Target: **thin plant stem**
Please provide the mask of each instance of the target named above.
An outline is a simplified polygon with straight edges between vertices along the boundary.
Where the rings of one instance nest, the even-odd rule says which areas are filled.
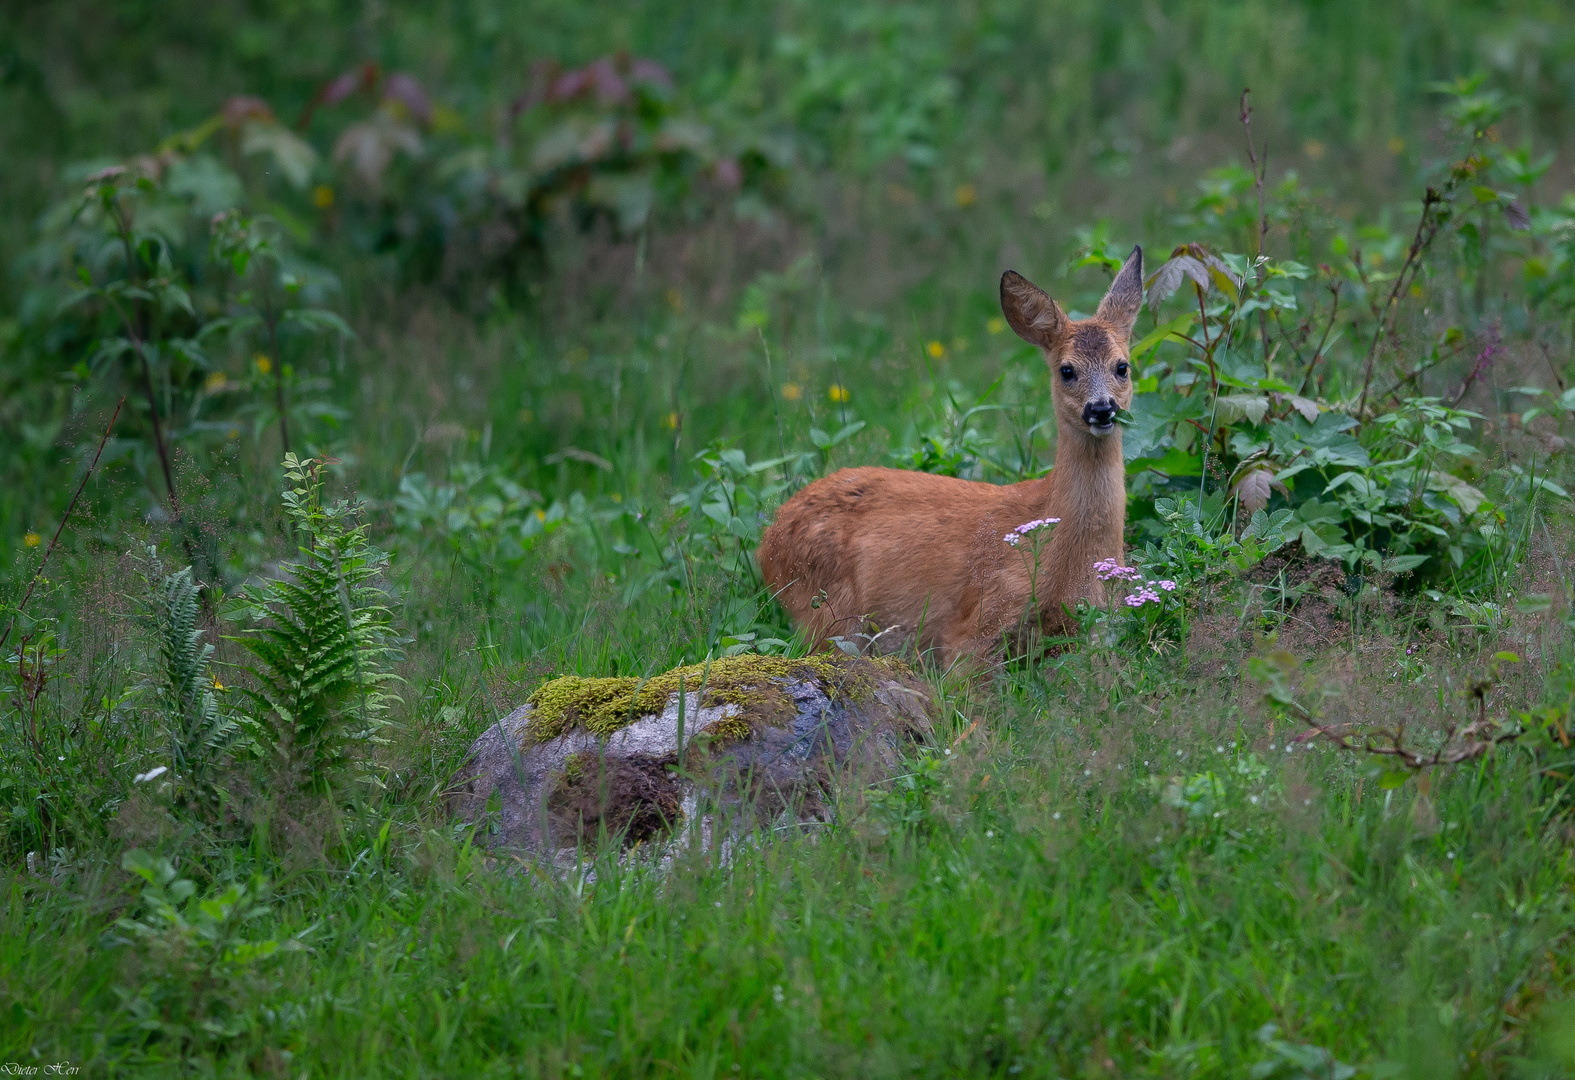
[[[94,471],[117,420],[125,400],[123,396],[118,402],[92,459],[68,505],[45,551],[42,561],[35,572],[4,633],[0,635],[0,650],[4,646],[38,584],[67,523],[70,519],[88,481]]]
[[[785,442],[779,404],[776,395],[770,350],[763,333],[763,329],[757,325],[757,334],[761,343],[765,359],[768,395],[771,399],[775,418],[779,447],[779,455],[786,458]],[[786,464],[784,461],[784,473]]]
[[[265,320],[268,332],[272,356],[271,361],[274,367],[276,403],[279,416],[279,424],[281,435],[282,451],[285,455],[291,452],[284,389],[284,369],[278,343],[277,328],[277,319],[274,312],[271,291],[265,289]]]
[[[1298,387],[1298,395],[1304,393],[1315,367],[1322,356],[1338,315],[1340,295],[1344,281],[1337,281],[1329,287],[1332,294],[1332,305],[1328,321],[1317,347],[1308,363]]]
[[[1261,161],[1256,151],[1251,131],[1251,108],[1249,104],[1250,88],[1243,88],[1240,100],[1240,121],[1244,129],[1248,153],[1253,175],[1258,207],[1258,241],[1255,259],[1261,260],[1265,254],[1267,229],[1264,188],[1267,166],[1267,145]],[[1268,314],[1266,310],[1259,313],[1260,331],[1265,362],[1265,374],[1269,374],[1270,357],[1269,348]],[[1256,271],[1260,289],[1265,279],[1266,272],[1260,263]]]
[[[121,320],[139,358],[145,394],[148,401],[156,449],[166,483],[173,516],[179,521],[181,515],[175,483],[163,432],[146,349],[135,319],[135,307],[129,314],[110,294],[104,293],[106,298]],[[135,264],[130,231],[130,222],[116,202],[113,211],[127,259],[127,281],[135,283]]]
[[[1429,187],[1425,192],[1422,211],[1406,259],[1385,302],[1365,359],[1363,387],[1356,414],[1359,418],[1364,414],[1370,388],[1377,351],[1382,341],[1393,334],[1393,326],[1398,314],[1398,299],[1408,282],[1408,276],[1414,277],[1420,269],[1419,257],[1439,230],[1442,222],[1436,218],[1435,208],[1443,203],[1444,198],[1436,189]]]

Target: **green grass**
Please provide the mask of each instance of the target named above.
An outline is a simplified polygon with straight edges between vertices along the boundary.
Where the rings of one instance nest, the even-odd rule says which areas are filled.
[[[615,6],[583,3],[394,4],[356,15],[314,3],[67,4],[0,12],[0,141],[0,257],[16,270],[0,294],[0,609],[9,621],[121,392],[127,408],[17,632],[56,643],[44,682],[0,656],[0,1062],[69,1062],[90,1076],[1309,1077],[1575,1077],[1575,851],[1565,755],[1531,739],[1401,780],[1375,756],[1299,741],[1298,709],[1366,731],[1404,720],[1417,747],[1476,716],[1569,715],[1574,657],[1568,575],[1575,549],[1568,499],[1530,491],[1513,466],[1570,485],[1565,412],[1525,427],[1517,384],[1561,389],[1570,379],[1569,78],[1575,23],[1547,3],[1057,3]],[[1241,573],[1219,563],[1147,645],[1086,643],[967,681],[928,669],[942,712],[935,745],[914,748],[902,776],[840,789],[834,825],[759,833],[728,861],[691,849],[665,867],[593,853],[581,868],[547,867],[486,848],[487,830],[453,820],[444,796],[474,737],[554,675],[641,678],[793,629],[761,590],[751,545],[781,499],[808,479],[851,464],[952,464],[997,483],[1039,474],[1053,458],[1044,363],[998,323],[997,275],[1016,265],[1074,310],[1091,311],[1108,277],[1073,254],[1143,241],[1154,265],[1179,241],[1251,250],[1257,205],[1240,185],[1213,207],[1206,169],[1241,161],[1236,95],[1250,82],[1272,190],[1295,169],[1304,187],[1271,197],[1270,254],[1338,268],[1301,288],[1304,305],[1346,288],[1320,394],[1335,405],[1357,393],[1373,318],[1349,253],[1402,260],[1421,191],[1458,152],[1431,83],[1481,71],[1507,104],[1487,152],[1525,145],[1562,154],[1540,181],[1486,177],[1534,209],[1527,234],[1471,202],[1440,240],[1379,373],[1439,355],[1418,389],[1453,399],[1488,341],[1500,344],[1460,404],[1481,413],[1457,468],[1506,515],[1458,571],[1441,548],[1425,585],[1284,551]],[[297,553],[280,501],[279,447],[252,345],[212,340],[211,361],[232,390],[172,440],[188,527],[171,528],[138,386],[112,365],[86,368],[105,329],[47,307],[67,274],[42,211],[75,190],[81,165],[136,154],[212,115],[230,93],[261,93],[290,121],[325,79],[367,58],[414,73],[475,132],[485,132],[544,55],[579,64],[622,47],[672,68],[678,102],[731,139],[776,138],[793,149],[769,203],[665,207],[641,235],[564,231],[526,277],[458,288],[318,217],[307,200],[239,164],[250,207],[291,222],[290,243],[357,336],[294,353],[312,402],[344,413],[297,429],[295,449],[336,457],[330,488],[365,496],[405,654],[386,744],[368,753],[376,785],[335,775],[326,791],[297,791],[266,758],[230,765],[216,820],[177,811],[136,777],[169,757],[153,692],[159,665],[129,553],[155,542],[170,569],[196,560],[214,609]],[[211,906],[160,924],[126,852],[164,858]],[[232,623],[203,614],[228,710],[250,683]],[[1133,545],[1152,536],[1154,495],[1227,488],[1227,475],[1169,482],[1135,477]],[[318,117],[306,134],[327,154],[342,117]]]
[[[201,872],[278,874],[269,912],[244,932],[249,939],[300,937],[303,948],[220,980],[200,1010],[247,1015],[250,1028],[225,1044],[224,1067],[314,1075],[829,1075],[1234,1076],[1276,1056],[1260,1029],[1275,1023],[1280,1040],[1326,1048],[1343,1062],[1394,1065],[1393,1076],[1524,1075],[1512,1063],[1538,1044],[1545,1004],[1570,978],[1571,862],[1564,826],[1547,832],[1544,779],[1518,751],[1386,794],[1362,760],[1313,743],[1289,752],[1227,657],[1213,678],[1178,668],[1162,693],[1106,705],[1084,663],[979,688],[954,703],[980,726],[892,800],[848,794],[837,826],[818,834],[763,836],[724,867],[695,851],[665,872],[603,859],[591,878],[488,857],[436,817],[388,804],[272,825],[269,856],[237,851]],[[7,1053],[92,1062],[95,1071],[175,1069],[178,1041],[148,1042],[123,994],[142,994],[179,1022],[196,992],[105,931],[105,911],[125,908],[119,875],[80,870],[71,889],[16,877],[3,937],[7,986],[27,989],[11,1006]],[[1196,814],[1163,805],[1149,776],[1217,774],[1222,790]],[[1400,704],[1423,715],[1442,668],[1480,661],[1471,646],[1436,652]],[[1373,673],[1342,688],[1348,696],[1392,695],[1394,650],[1372,647]]]

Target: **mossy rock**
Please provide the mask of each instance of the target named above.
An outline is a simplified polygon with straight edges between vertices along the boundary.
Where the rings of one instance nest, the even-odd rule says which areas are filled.
[[[824,820],[829,813],[827,796],[840,777],[888,774],[899,765],[905,744],[930,736],[933,704],[929,690],[901,661],[833,655],[802,658],[739,656],[676,669],[648,679],[560,677],[541,685],[521,707],[478,738],[453,794],[455,811],[485,825],[484,843],[554,855],[613,841],[627,845],[664,842],[685,826],[735,831],[786,814],[798,820]]]
[[[750,718],[750,728],[757,723],[778,726],[794,717],[796,709],[781,687],[787,682],[813,680],[825,686],[829,698],[859,700],[868,696],[875,680],[885,674],[910,674],[905,664],[891,659],[869,660],[838,654],[822,654],[799,658],[743,654],[671,670],[648,679],[565,676],[546,682],[527,699],[535,713],[528,732],[536,741],[545,742],[578,728],[605,737],[627,726],[639,718],[662,710],[674,694],[698,692],[702,707],[735,704]]]

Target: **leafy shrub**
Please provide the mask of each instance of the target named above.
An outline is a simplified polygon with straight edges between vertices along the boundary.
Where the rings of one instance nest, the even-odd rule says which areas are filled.
[[[114,923],[125,936],[120,943],[137,946],[146,969],[135,989],[117,988],[123,1007],[148,1038],[173,1040],[182,1050],[198,1050],[221,1044],[245,1033],[253,1023],[244,1008],[245,1002],[268,987],[259,984],[258,966],[281,951],[300,947],[298,942],[247,936],[248,927],[269,914],[267,882],[260,878],[217,886],[203,896],[194,881],[180,876],[170,859],[135,849],[123,855],[121,866],[141,879],[136,911]]]
[[[1178,226],[1220,242],[1180,244],[1147,278],[1147,301],[1155,326],[1131,350],[1141,370],[1125,440],[1138,534],[1157,548],[1174,524],[1157,508],[1191,492],[1200,510],[1186,531],[1195,538],[1214,495],[1230,502],[1229,516],[1291,512],[1280,528],[1309,555],[1339,561],[1352,576],[1385,570],[1472,585],[1501,565],[1511,543],[1504,513],[1481,488],[1484,469],[1469,434],[1478,416],[1459,404],[1502,349],[1496,326],[1484,327],[1475,339],[1457,326],[1418,342],[1414,323],[1401,318],[1409,301],[1447,283],[1431,264],[1454,254],[1460,280],[1479,294],[1489,259],[1515,253],[1532,274],[1547,273],[1545,245],[1558,232],[1554,212],[1539,212],[1541,239],[1525,204],[1542,165],[1483,136],[1504,110],[1503,100],[1473,80],[1443,86],[1465,150],[1426,191],[1411,235],[1321,216],[1293,173],[1271,191],[1261,172],[1233,167],[1208,173]],[[1457,358],[1472,359],[1462,384],[1450,395],[1419,393],[1430,372]],[[1285,226],[1300,257],[1327,257],[1318,267],[1262,254],[1269,225]],[[1115,266],[1117,258],[1103,232],[1091,230],[1079,264]],[[1505,496],[1538,491],[1563,497],[1562,487],[1511,472],[1504,480]],[[1520,392],[1542,399],[1526,415],[1562,411],[1562,398],[1530,386]],[[1326,247],[1314,255],[1314,230]],[[1239,244],[1255,254],[1230,253]]]
[[[343,410],[310,394],[330,388],[326,378],[301,378],[288,357],[309,354],[311,342],[325,335],[335,336],[341,343],[355,336],[343,319],[319,304],[332,281],[291,256],[283,242],[283,228],[270,217],[247,217],[237,210],[219,213],[212,219],[212,251],[216,262],[231,276],[227,315],[206,322],[199,337],[206,339],[222,335],[243,353],[253,352],[247,373],[256,391],[272,382],[272,397],[258,392],[248,410],[254,414],[254,436],[277,422],[283,453],[290,453],[292,420],[298,436],[324,422],[335,427],[347,414]]]
[[[585,499],[576,491],[568,504],[546,502],[540,492],[521,486],[496,465],[461,460],[452,467],[447,481],[434,481],[419,471],[402,476],[395,502],[395,526],[405,537],[442,545],[470,571],[488,596],[495,595],[500,569],[517,569],[542,538],[551,535],[567,522],[585,517]]]
[[[321,422],[336,422],[343,412],[316,397],[328,382],[297,375],[325,333],[348,337],[348,326],[324,306],[337,285],[335,277],[290,253],[283,229],[269,218],[244,216],[245,189],[235,172],[177,139],[158,153],[90,173],[76,190],[45,213],[38,241],[22,263],[28,274],[15,362],[29,376],[25,381],[50,441],[65,419],[62,402],[51,402],[44,390],[51,384],[103,388],[129,398],[128,418],[119,425],[114,447],[155,490],[162,487],[173,517],[183,514],[173,458],[177,446],[199,456],[237,437],[248,412],[256,418],[255,433],[276,422],[288,450],[291,421],[298,440]],[[248,358],[240,378],[231,378],[221,342]]]
[[[569,70],[549,59],[533,65],[527,85],[492,123],[471,125],[455,110],[433,100],[419,81],[404,72],[385,73],[373,63],[347,72],[322,85],[303,122],[320,131],[353,108],[352,121],[339,127],[326,162],[332,177],[319,168],[314,199],[360,250],[393,256],[407,277],[459,286],[490,279],[521,285],[543,261],[557,236],[605,224],[618,236],[635,236],[660,212],[693,218],[727,195],[742,209],[759,213],[787,158],[780,150],[734,125],[724,132],[677,103],[672,75],[654,61],[618,53]]]
[[[387,667],[400,651],[386,595],[377,586],[388,557],[368,542],[361,503],[344,500],[323,504],[322,462],[286,456],[285,476],[297,485],[284,493],[285,510],[301,538],[300,559],[280,566],[280,577],[245,586],[231,614],[248,622],[236,639],[258,662],[246,668],[258,684],[243,691],[258,707],[258,739],[297,773],[308,787],[321,788],[348,765],[367,767],[366,752],[381,741],[396,677]]]

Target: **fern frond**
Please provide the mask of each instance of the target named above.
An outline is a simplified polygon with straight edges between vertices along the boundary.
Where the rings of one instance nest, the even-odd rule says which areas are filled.
[[[197,625],[199,592],[190,566],[167,574],[155,547],[149,546],[141,558],[144,579],[143,620],[156,639],[159,668],[144,684],[154,701],[170,759],[171,789],[178,806],[210,808],[217,796],[217,772],[248,742],[245,727],[221,708],[211,664],[214,648]]]
[[[365,757],[364,748],[381,742],[390,704],[399,699],[387,688],[397,678],[388,668],[400,653],[385,595],[376,587],[389,558],[367,541],[360,504],[343,501],[324,507],[317,461],[286,460],[286,476],[300,485],[284,494],[285,508],[303,539],[298,560],[282,566],[280,578],[244,588],[241,601],[251,622],[237,639],[257,661],[250,669],[258,684],[251,694],[260,707],[257,719],[271,745],[301,768],[310,783],[321,783],[332,772]]]

